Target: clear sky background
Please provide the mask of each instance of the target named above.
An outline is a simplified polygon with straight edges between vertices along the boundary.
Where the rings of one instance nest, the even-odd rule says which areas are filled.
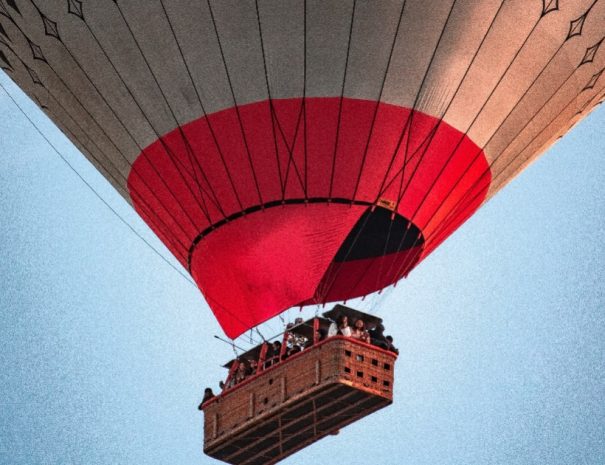
[[[605,464],[605,107],[600,107],[477,213],[397,287],[361,305],[377,310],[402,352],[396,366],[395,404],[288,458],[283,464],[550,464]],[[0,89],[0,464],[220,464],[202,454],[202,415],[196,409],[206,384],[216,388],[225,371],[219,366],[233,355],[231,347],[212,337],[222,333],[200,293],[157,256],[118,219],[60,159]],[[122,198],[2,72],[0,81],[51,141],[103,198],[168,258],[169,253]],[[266,336],[280,325],[275,321],[263,326]]]

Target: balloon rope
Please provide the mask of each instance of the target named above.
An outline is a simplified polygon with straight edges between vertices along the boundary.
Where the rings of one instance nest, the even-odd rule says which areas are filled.
[[[379,109],[390,67],[401,25],[407,0],[403,0],[396,28],[393,37],[388,58],[383,76],[379,93],[375,104],[369,132],[366,141],[361,163],[352,197],[353,200],[357,194],[369,149]]]
[[[307,132],[307,113],[306,109],[307,79],[307,0],[303,0],[303,5],[303,78],[303,92],[302,96],[303,104],[303,119],[304,161],[304,195],[305,199],[308,198],[308,155]]]
[[[183,142],[194,173],[195,180],[201,196],[201,187],[197,178],[197,173],[193,165],[193,149],[180,124],[170,103],[151,66],[147,57],[144,53],[139,43],[118,2],[114,3],[120,15],[150,74],[171,115],[172,118],[177,126],[180,135]],[[198,206],[202,209],[198,199],[191,188],[190,184],[185,181],[185,177],[177,167],[187,189]],[[162,138],[160,136],[160,143],[165,144]],[[189,216],[185,209],[184,213]],[[200,167],[198,161],[198,167]]]
[[[533,114],[525,125],[512,137],[511,141],[494,159],[489,166],[457,202],[447,215],[440,223],[432,235],[432,238],[439,238],[440,233],[464,212],[460,210],[460,206],[469,206],[482,192],[476,192],[469,202],[468,197],[491,170],[506,151],[517,139],[516,139],[530,123],[536,119],[538,115],[570,79],[580,67],[593,61],[589,53],[592,48],[596,51],[603,41],[603,39],[592,47],[588,48],[580,63],[574,68],[568,76],[546,100],[540,108]],[[448,193],[446,199],[448,198],[480,156],[483,151],[515,109],[531,89],[563,47],[567,41],[576,36],[581,35],[581,31],[575,32],[571,26],[569,33],[524,93],[510,112],[479,151]],[[577,100],[574,96],[567,105],[534,137],[505,165],[491,181],[491,185],[495,185],[494,180],[501,176],[512,163],[516,161],[535,140],[545,131]],[[592,89],[601,75],[603,69],[592,76],[582,91]],[[592,4],[581,17],[586,17],[594,6],[596,2]],[[430,218],[427,225],[432,222],[441,207],[440,206]],[[593,97],[585,104],[580,112],[581,114],[594,98]],[[455,149],[457,150],[459,143]]]
[[[474,183],[456,203],[445,217],[440,222],[435,229],[431,236],[427,237],[425,243],[425,250],[430,250],[437,242],[440,238],[441,234],[454,222],[458,220],[464,213],[464,209],[477,200],[482,193],[482,190],[477,191],[469,198],[478,184],[479,180]],[[526,145],[503,169],[499,170],[494,179],[496,179],[506,170],[508,166],[522,155],[527,147],[537,140],[550,126],[558,118],[577,100],[574,96],[571,101],[565,106],[565,108],[554,117],[549,124],[533,138]],[[599,93],[605,89],[601,89],[596,95],[589,99],[584,109],[592,102],[603,96],[599,96]],[[498,157],[496,159],[481,176],[479,179],[483,179],[493,166]],[[435,218],[435,214],[429,219],[429,223]]]
[[[295,132],[291,148],[289,145],[286,136],[280,124],[274,108],[272,95],[269,82],[269,76],[266,57],[258,0],[255,0],[255,8],[259,38],[259,43],[261,51],[264,73],[265,83],[269,105],[268,108],[271,121],[275,155],[279,179],[282,201],[286,196],[286,189],[289,171],[293,156],[294,149],[299,131],[304,104],[304,97],[301,104]],[[289,158],[285,175],[285,179],[282,175],[282,169],[279,155],[278,142],[276,131],[276,124],[278,126],[286,148],[289,153]],[[298,171],[296,163],[294,163],[295,170],[302,189],[306,192],[304,183]]]
[[[224,70],[226,75],[228,84],[232,98],[238,121],[242,138],[245,148],[253,179],[255,184],[256,190],[260,204],[264,203],[257,176],[254,166],[249,146],[244,127],[236,97],[234,88],[232,83],[227,64],[217,25],[211,5],[210,0],[207,0],[207,4],[216,38],[221,58],[224,66]]]
[[[223,152],[218,141],[216,134],[213,127],[210,122],[206,109],[197,86],[195,82],[181,46],[169,16],[162,0],[160,2],[164,13],[180,54],[181,59],[187,71],[189,79],[194,90],[204,118],[207,124],[210,133],[213,139],[214,144],[221,159],[222,164],[225,171],[236,200],[239,206],[242,207],[242,203],[234,182],[232,173],[230,171]],[[221,214],[225,215],[225,214],[221,207]],[[206,179],[208,185],[210,180]],[[198,166],[200,166],[198,161]]]
[[[347,46],[346,57],[344,66],[343,75],[339,105],[337,124],[334,145],[330,179],[328,199],[332,198],[334,180],[335,176],[336,162],[339,140],[342,115],[342,110],[346,85],[347,72],[350,55],[353,30],[355,19],[355,12],[357,4],[357,0],[354,0],[351,13],[350,25],[349,29]]]
[[[124,191],[124,197],[137,195],[140,199],[140,203],[139,207],[142,211],[146,211],[148,217],[146,221],[158,230],[168,243],[169,241],[173,248],[173,253],[179,256],[182,261],[186,263],[188,259],[183,252],[189,248],[180,240],[176,234],[172,234],[165,232],[170,229],[157,213],[138,192],[133,186],[129,193],[124,190],[122,186],[127,184],[127,179],[115,165],[107,154],[89,137],[87,137],[96,148],[104,157],[112,168],[124,181],[118,180],[108,167],[95,155],[93,151],[73,133],[64,122],[63,130],[71,135],[71,138],[77,142],[82,150],[86,152],[90,158],[96,165],[99,170],[105,172],[106,177],[113,179],[116,188],[119,192]],[[48,97],[52,97],[68,117],[80,130],[85,135],[87,134],[76,119],[72,117],[57,98],[42,83],[38,83],[46,90]],[[176,221],[171,211],[158,200],[159,204],[181,230],[185,236],[185,232]],[[5,44],[26,69],[28,67],[19,56],[13,51],[11,47]],[[52,110],[44,106],[36,97],[38,105],[50,113],[55,114]],[[157,198],[151,189],[151,193]],[[175,244],[175,239],[179,244]]]
[[[423,198],[409,219],[412,223],[425,201],[429,198],[430,193],[451,161],[454,157],[465,138],[487,105],[516,60],[519,55],[535,32],[543,16],[542,16],[535,21],[532,28],[515,54],[510,61],[504,72],[497,82],[465,132],[459,140],[435,179]],[[430,145],[434,139],[438,128],[443,120],[444,113],[436,126],[431,132],[431,136],[414,168],[405,188],[401,193],[397,200],[398,204],[403,201],[403,198],[426,154]],[[491,29],[501,9],[503,4],[501,4],[492,21],[490,27],[484,37],[479,48],[475,54],[456,92],[448,105],[448,109],[454,100],[476,57]],[[409,260],[404,260],[400,265],[396,274],[398,276],[412,263],[412,259],[419,258],[411,256]],[[406,163],[395,175],[390,183],[386,184],[384,191],[388,188],[391,182],[404,172]],[[409,231],[405,231],[400,243],[403,244]],[[421,238],[417,237],[414,241],[413,248],[417,245]],[[432,215],[431,220],[441,208],[438,207],[436,212]],[[446,200],[453,191],[453,188],[448,194]],[[416,154],[415,152],[410,159],[411,160]],[[389,274],[392,269],[392,264],[389,270]],[[473,166],[474,161],[468,166]],[[445,198],[444,200],[441,205],[445,204]]]
[[[105,131],[70,88],[48,61],[42,56],[41,60],[44,62],[84,111],[99,128],[101,132],[115,148],[117,152],[130,167],[135,174],[137,174],[145,186],[170,217],[177,227],[186,235],[187,234],[171,212],[171,209],[167,208],[157,196],[154,190],[150,188],[143,176],[139,174],[137,167],[132,165],[130,161],[115,144],[113,140]],[[53,36],[57,38],[74,63],[81,71],[95,90],[102,100],[125,130],[133,141],[165,187],[172,196],[181,209],[187,214],[184,208],[160,174],[157,169],[148,158],[145,150],[141,148],[104,96],[97,87],[68,47],[58,36]],[[33,79],[38,76],[31,76],[35,83],[36,83],[46,90],[48,95],[52,97],[65,113],[86,136],[87,132],[81,127],[76,118],[72,117],[61,103],[39,79]],[[131,91],[126,85],[105,51],[97,40],[97,43],[124,84],[126,88],[153,130],[151,124],[142,110],[134,98]],[[89,138],[91,142],[99,152],[103,154],[115,171],[119,173],[125,180],[123,184],[127,184],[127,179],[113,163],[108,155],[95,143],[93,139]],[[12,18],[8,17],[26,40],[30,41],[28,37],[18,24]],[[13,50],[11,47],[5,44],[31,74],[33,72]],[[87,149],[89,155],[102,167],[110,174],[109,170],[99,161],[94,156],[88,147]],[[44,21],[46,18],[33,2],[32,3]],[[83,147],[87,146],[81,142],[74,135],[74,139]],[[85,23],[96,41],[96,37],[86,22]],[[169,235],[177,236],[174,233]],[[174,166],[178,171],[178,166]],[[121,182],[116,183],[121,186]],[[175,162],[169,157],[173,163]]]
[[[107,52],[88,23],[84,20],[84,24],[102,53],[134,103],[156,137],[160,142],[168,159],[183,178],[183,176],[177,165],[177,162],[181,163],[163,140],[159,133],[154,126],[136,98],[133,92],[109,56]],[[199,164],[201,173],[205,180],[212,195],[210,199],[224,217],[225,215],[217,196],[204,171]],[[211,125],[207,118],[205,118],[216,145],[218,153],[222,154]],[[161,176],[149,158],[146,157],[146,152],[142,149],[142,153],[154,170],[156,174],[162,181],[166,185]],[[183,207],[167,185],[165,186],[182,209]],[[104,97],[101,92],[99,95],[104,99]]]
[[[463,213],[465,207],[474,202],[480,193],[480,191],[470,198],[467,197],[472,191],[473,185],[471,188],[466,191],[465,195],[461,198],[450,212],[438,225],[431,237],[432,238],[438,238],[440,233],[453,221]],[[531,144],[535,142],[552,124],[576,102],[576,97],[573,97],[569,103],[565,106],[563,110],[556,114],[554,118],[552,118],[549,124],[526,144],[512,160],[503,169],[499,170],[494,179],[500,177],[510,164],[519,158]],[[605,95],[599,95],[605,88],[605,87],[599,90],[593,97],[589,98],[580,113],[584,111],[589,105]],[[486,172],[482,175],[485,176]]]
[[[258,327],[259,326],[255,327],[255,330],[259,336],[260,336],[263,341],[263,342],[267,342],[266,340],[260,331]]]
[[[105,172],[106,177],[113,179],[116,188],[125,197],[137,195],[140,199],[140,203],[139,208],[146,211],[148,217],[146,221],[155,228],[160,231],[166,242],[170,242],[173,248],[173,253],[180,256],[180,258],[183,262],[187,262],[187,258],[183,252],[189,248],[173,233],[166,233],[170,229],[157,213],[139,193],[137,189],[133,186],[128,194],[121,185],[127,185],[128,180],[116,166],[108,155],[95,143],[93,139],[87,136],[88,140],[92,143],[99,153],[103,155],[107,162],[123,181],[119,180],[106,165],[96,156],[92,150],[73,133],[65,123],[62,123],[63,130],[71,135],[72,140],[75,140],[82,150],[86,152],[92,161],[96,164],[98,169]],[[46,90],[48,97],[52,97],[56,103],[85,136],[87,133],[78,122],[76,118],[72,117],[67,110],[48,88],[47,88],[40,82],[37,83]],[[187,235],[178,222],[172,213],[159,199],[153,190],[152,191],[143,178],[141,178],[144,184],[173,221],[179,228],[184,235]],[[27,70],[27,66],[8,44],[4,44],[14,55]],[[55,114],[50,108],[44,106],[36,96],[37,104],[50,113]],[[118,151],[126,161],[130,164],[128,160]],[[131,166],[134,172],[137,172],[135,168]],[[72,94],[77,101],[79,101],[76,96]],[[67,86],[66,88],[70,93],[71,91]],[[175,244],[175,239],[179,244]],[[50,67],[55,74],[57,73]]]
[[[418,147],[426,147],[421,155],[420,162],[428,150],[444,118],[458,93],[468,74],[479,52],[492,29],[499,14],[505,2],[503,2],[493,18],[489,27],[471,61],[467,69],[449,103],[439,119],[437,125],[430,131],[429,135]],[[509,63],[503,74],[498,81],[479,110],[460,140],[449,157],[451,159],[475,123],[510,70],[519,55],[537,28],[544,14],[541,17],[537,19],[532,28],[519,48]],[[418,148],[402,167],[385,186],[383,185],[379,191],[378,197],[382,195],[391,184],[398,178],[400,173],[405,170],[407,164],[420,152]],[[409,186],[411,178],[407,185]]]
[[[236,345],[233,341],[234,340],[227,340],[214,334],[214,338],[231,346],[235,355],[235,359],[239,357],[237,350],[239,350],[243,352],[246,352],[246,350]]]
[[[143,149],[116,113],[103,94],[94,83],[91,78],[81,65],[79,61],[69,48],[63,41],[58,33],[56,34],[49,34],[57,39],[74,63],[83,74],[94,89],[133,142],[137,147],[139,151],[150,164],[153,170],[163,183],[174,199],[181,208],[184,214],[193,226],[197,228],[198,226],[189,213],[183,206],[158,172],[157,168],[150,163]],[[184,184],[189,192],[204,215],[210,220],[205,201],[202,194],[202,189],[197,180],[197,172],[193,168],[194,176],[194,181],[196,181],[200,195],[200,199],[195,195],[187,181],[184,173],[190,174],[187,171],[183,172],[171,157],[172,163],[179,174],[182,178]],[[113,140],[98,123],[87,109],[69,87],[63,79],[46,60],[43,60],[73,96],[83,109],[97,125],[105,136],[116,149],[125,161],[132,167],[130,162],[118,148]],[[40,16],[43,22],[50,21],[42,12],[36,4],[34,0],[30,1]],[[160,137],[160,142],[168,154],[169,149]],[[175,117],[174,119],[183,138],[182,130]],[[190,148],[188,141],[184,140],[190,157]],[[83,16],[78,15],[85,23],[88,26]],[[171,111],[170,104],[166,101],[167,105]],[[25,36],[25,33],[19,28],[20,32]],[[148,64],[144,55],[143,60]],[[159,90],[164,97],[161,87]],[[138,44],[133,36],[136,44]],[[127,28],[130,29],[127,23]],[[136,169],[133,170],[136,174]],[[154,78],[156,77],[151,73]],[[142,109],[139,107],[142,113]]]
[[[93,193],[109,210],[159,257],[185,280],[192,286],[197,287],[194,282],[190,279],[180,270],[165,257],[114,209],[100,194],[75,168],[67,159],[56,147],[40,129],[32,119],[28,116],[24,110],[15,99],[8,91],[0,81],[0,87],[11,100],[37,132],[48,144],[51,148],[71,170]]]
[[[405,169],[407,165],[415,156],[418,152],[414,152],[408,160],[407,155],[409,148],[409,135],[406,145],[406,160],[400,170],[395,174],[390,182],[385,187],[385,182],[396,154],[398,150],[395,150],[393,156],[377,198],[379,198],[382,194],[401,173],[401,179],[397,203],[401,202],[419,166],[435,136],[443,118],[451,106],[463,83],[492,29],[498,16],[502,9],[504,2],[502,2],[495,14],[475,53],[449,103],[445,109],[435,128],[430,131],[429,135],[419,146],[425,148],[411,176],[404,189],[402,189]],[[506,70],[492,91],[465,133],[466,135],[477,119],[510,68],[524,46],[532,35],[539,22],[538,19],[522,45],[509,64]],[[415,254],[408,259],[403,261],[396,275],[399,276],[418,256]],[[427,198],[432,189],[429,189],[419,206],[415,211],[409,221],[413,221],[421,206]],[[464,135],[457,144],[445,165],[449,165],[449,162],[464,139]],[[409,124],[407,124],[414,115],[410,115],[404,126],[402,135],[405,133]],[[401,247],[407,237],[408,231],[406,230],[399,247]],[[444,166],[433,183],[433,187],[445,169]],[[417,245],[421,238],[419,235],[414,241],[412,248]],[[393,264],[389,268],[389,275],[392,270]]]
[[[442,28],[438,39],[430,60],[424,73],[423,79],[414,101],[413,107],[407,118],[392,157],[391,163],[385,175],[386,180],[390,167],[395,158],[413,115],[415,107],[418,103],[421,92],[430,70],[446,30],[457,0],[454,0],[450,9],[446,20]],[[367,223],[370,215],[367,215],[362,225],[346,253],[344,260],[336,265],[336,270],[333,274],[333,278],[330,283],[325,289],[325,292],[320,293],[322,300],[328,296],[331,289],[337,280],[339,270],[348,257],[353,247],[356,243]],[[342,106],[342,97],[344,94],[347,66],[352,33],[355,9],[355,4],[354,4],[349,35],[349,43],[347,51],[347,59],[345,66],[341,99],[341,108]],[[340,110],[339,112],[339,125],[337,128],[335,149],[334,152],[333,169],[330,190],[330,197],[331,195],[332,185],[338,140],[338,131],[340,124]],[[403,245],[408,229],[406,229],[399,246],[398,251]],[[385,80],[388,72],[388,66],[385,72]],[[398,202],[394,210],[397,211]],[[403,7],[400,14],[403,15]],[[393,48],[394,46],[395,40],[393,40]],[[376,200],[380,197],[379,195]]]
[[[258,28],[260,46],[263,64],[265,82],[268,101],[269,118],[271,119],[272,134],[274,145],[274,150],[282,198],[285,198],[285,183],[283,180],[281,164],[279,154],[278,144],[275,123],[275,118],[272,97],[270,87],[265,53],[261,23],[258,2],[255,0],[255,9]]]

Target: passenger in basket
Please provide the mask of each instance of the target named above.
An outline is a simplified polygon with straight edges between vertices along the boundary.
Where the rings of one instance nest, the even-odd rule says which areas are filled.
[[[256,360],[249,360],[249,364],[251,372],[250,373],[251,376],[256,374],[258,369],[258,364]]]
[[[388,335],[386,338],[388,345],[387,351],[388,350],[398,355],[399,354],[399,350],[393,345],[393,340],[392,336]]]
[[[287,352],[287,356],[289,357],[297,353],[301,352],[301,347],[297,345],[295,345],[290,348],[288,348]]]
[[[368,332],[365,328],[365,323],[360,317],[355,323],[350,336],[363,342],[370,343],[370,336]]]
[[[229,389],[235,386],[236,382],[236,378],[237,372],[236,372],[228,379],[226,383],[223,384],[223,388],[225,389]]]
[[[198,410],[202,410],[202,407],[204,403],[211,399],[215,397],[215,396],[211,388],[205,388],[204,395],[201,403],[199,404],[198,409]]]
[[[246,364],[242,361],[241,360],[234,376],[234,380],[235,384],[238,384],[242,382],[246,377],[247,369]]]
[[[242,361],[245,367],[245,376],[246,378],[251,376],[256,373],[257,365],[257,361],[249,358],[243,358]]]
[[[269,345],[268,343],[267,351],[265,355],[265,360],[263,364],[263,368],[266,369],[272,365],[273,363],[274,355],[275,357],[274,343],[270,343]]]
[[[287,334],[286,336],[287,352],[290,356],[293,352],[293,348],[297,347],[301,350],[304,348],[307,341],[307,338],[289,330],[295,326],[295,325],[302,324],[302,318],[297,318],[295,324],[289,323],[286,327]],[[300,322],[297,321],[300,320]]]
[[[317,343],[318,343],[326,339],[327,332],[324,328],[320,328],[315,331],[315,339],[311,338],[306,341],[304,348],[305,349],[312,347],[316,339]]]
[[[336,320],[336,322],[332,322],[328,330],[328,337],[339,335],[350,337],[352,332],[351,328],[348,324],[348,317],[345,315],[339,315]]]
[[[369,330],[371,344],[372,344],[386,350],[388,350],[389,345],[387,340],[384,334],[384,326],[379,322],[374,329]]]
[[[282,345],[280,341],[274,341],[272,345],[273,351],[272,364],[277,364],[280,360],[281,351]]]

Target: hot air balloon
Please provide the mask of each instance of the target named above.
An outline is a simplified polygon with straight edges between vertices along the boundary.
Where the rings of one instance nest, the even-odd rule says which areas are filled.
[[[398,350],[386,343],[380,346],[378,341],[365,341],[341,334],[330,335],[329,330],[333,321],[346,317],[352,322],[362,320],[370,326],[382,325],[382,319],[342,305],[337,305],[332,310],[305,322],[300,319],[286,328],[281,345],[272,350],[266,342],[249,350],[225,365],[229,370],[225,388],[218,397],[208,397],[199,407],[204,413],[204,452],[208,455],[231,464],[275,463],[325,436],[338,433],[340,429],[392,403],[395,365]]]
[[[78,0],[42,2],[34,0],[2,3],[0,32],[3,68],[43,109],[126,198],[192,275],[228,336],[234,337],[292,306],[349,299],[379,290],[401,279],[515,175],[602,99],[603,4],[596,1],[432,1],[205,1],[108,1],[85,3]]]
[[[86,2],[76,0],[6,0],[0,3],[0,63],[9,76],[31,97],[136,210],[192,276],[228,337],[235,337],[291,307],[346,300],[376,292],[406,276],[487,201],[604,99],[605,2],[597,0],[384,0],[129,0]]]

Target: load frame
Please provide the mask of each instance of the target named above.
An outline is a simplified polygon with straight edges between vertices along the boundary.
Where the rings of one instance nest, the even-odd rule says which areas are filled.
[[[326,331],[337,314],[347,315],[351,319],[362,318],[369,326],[381,323],[381,319],[338,304],[322,318],[318,317],[288,328],[283,338],[283,350],[289,333],[307,338],[312,345],[282,361],[266,367],[267,342],[245,353],[243,357],[258,360],[258,372],[204,403],[202,407],[204,414],[204,453],[219,460],[235,465],[266,465],[273,464],[328,435],[337,433],[341,428],[391,404],[393,399],[394,368],[397,354],[349,337],[335,336],[318,341],[318,330]],[[237,368],[238,358],[226,364],[231,377]]]

